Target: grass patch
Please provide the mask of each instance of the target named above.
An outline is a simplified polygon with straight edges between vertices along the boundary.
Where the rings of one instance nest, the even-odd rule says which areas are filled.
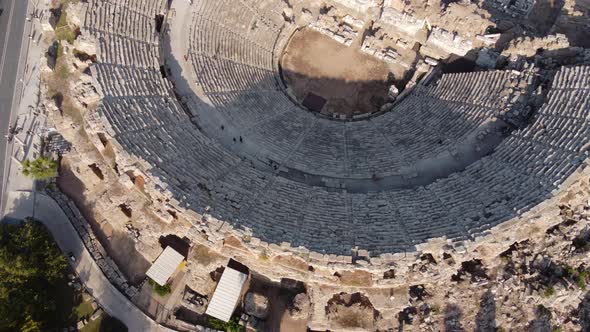
[[[55,29],[56,37],[59,41],[64,41],[64,40],[71,44],[73,44],[77,36],[77,34],[75,30],[68,26],[62,26],[64,27],[57,28]],[[66,13],[62,14],[62,17],[66,15],[64,14]]]
[[[60,50],[59,52],[60,46],[58,46],[58,57],[54,71],[50,74],[44,77],[44,80],[47,85],[47,97],[56,100],[56,105],[61,111],[65,115],[69,116],[76,123],[82,123],[83,117],[81,111],[75,106],[70,94],[69,86],[72,81],[76,80],[78,74],[70,72],[63,56],[59,56]]]
[[[579,274],[576,278],[576,280],[575,280],[579,288],[585,291],[586,289],[586,280],[588,279],[589,275],[587,271],[584,271],[580,273]]]
[[[57,52],[56,50],[57,58],[58,60],[62,58],[64,54],[63,46],[60,41],[59,43],[58,41],[57,48]]]
[[[236,332],[240,331],[241,327],[239,324],[239,320],[238,317],[234,316],[227,323],[215,318],[211,317],[207,317],[207,325],[212,328],[218,330],[229,332]]]
[[[266,250],[263,249],[259,256],[259,259],[262,261],[268,261],[269,257],[269,256]]]
[[[63,61],[59,61],[56,66],[54,73],[54,77],[58,82],[55,83],[66,83],[70,76],[70,72],[67,66]]]
[[[56,25],[56,29],[59,29],[67,26],[67,12],[66,14],[67,5],[63,5],[62,8],[61,12],[60,17]]]
[[[58,41],[67,41],[71,44],[73,44],[78,34],[76,30],[68,24],[67,7],[74,1],[67,1],[63,0],[61,4],[60,15],[58,22],[56,23],[55,32],[56,37]]]
[[[94,310],[92,307],[92,304],[93,300],[89,299],[91,300],[84,301],[78,305],[75,309],[76,314],[78,319],[80,319],[83,317],[87,317],[93,314]]]
[[[89,321],[87,325],[79,331],[83,332],[127,332],[128,330],[126,326],[120,321],[103,313],[98,318],[93,321]]]
[[[103,313],[96,319],[92,321],[89,320],[87,324],[81,329],[81,332],[98,332],[101,330],[101,326],[103,321],[104,320],[106,315]]]
[[[154,281],[152,279],[148,278],[148,282],[152,288],[155,293],[163,297],[171,293],[172,289],[170,284],[165,284],[167,285],[162,286],[158,284]]]

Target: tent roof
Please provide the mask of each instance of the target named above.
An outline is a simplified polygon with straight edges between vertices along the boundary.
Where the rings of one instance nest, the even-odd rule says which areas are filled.
[[[206,314],[225,322],[229,321],[239,300],[243,286],[248,278],[247,274],[245,274],[229,267],[226,267],[221,277],[206,311]]]
[[[184,256],[177,252],[172,247],[168,246],[165,249],[156,260],[149,269],[146,274],[149,278],[155,281],[158,285],[164,286],[180,264],[184,260]]]

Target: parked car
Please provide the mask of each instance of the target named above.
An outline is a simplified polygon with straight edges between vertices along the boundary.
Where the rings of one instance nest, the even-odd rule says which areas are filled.
[[[69,252],[68,255],[69,259],[73,262],[77,261],[76,260],[76,258],[72,252]]]

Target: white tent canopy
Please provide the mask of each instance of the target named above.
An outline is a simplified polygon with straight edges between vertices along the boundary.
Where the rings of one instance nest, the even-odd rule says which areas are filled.
[[[231,268],[229,266],[225,268],[206,311],[206,314],[225,322],[229,321],[239,300],[243,286],[247,279],[248,275]]]
[[[164,286],[180,264],[184,260],[184,256],[177,252],[172,247],[168,246],[165,249],[156,260],[149,269],[146,274],[147,276],[158,284]]]

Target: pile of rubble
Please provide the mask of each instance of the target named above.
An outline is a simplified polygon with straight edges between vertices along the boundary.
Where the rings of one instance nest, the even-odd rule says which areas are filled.
[[[394,49],[390,47],[381,48],[373,37],[366,37],[362,45],[361,51],[365,53],[375,57],[386,62],[399,65],[407,69],[411,68],[410,64],[400,59],[400,54]]]
[[[334,7],[329,7],[322,11],[317,21],[310,23],[309,27],[333,39],[338,42],[347,46],[350,46],[357,37],[364,24],[364,22],[355,18],[350,15],[341,13]]]
[[[564,204],[560,217],[561,222],[528,240],[515,243],[497,256],[484,260],[476,259],[462,262],[446,287],[440,284],[410,286],[408,290],[409,306],[402,308],[397,315],[399,324],[409,331],[436,331],[444,327],[461,327],[467,330],[524,330],[547,331],[558,330],[569,331],[586,330],[590,329],[589,292],[586,285],[590,280],[590,222],[590,206],[573,208]],[[419,269],[423,274],[438,269],[436,260],[422,260]],[[443,265],[456,264],[444,261]],[[473,303],[473,299],[478,299],[477,303]]]

